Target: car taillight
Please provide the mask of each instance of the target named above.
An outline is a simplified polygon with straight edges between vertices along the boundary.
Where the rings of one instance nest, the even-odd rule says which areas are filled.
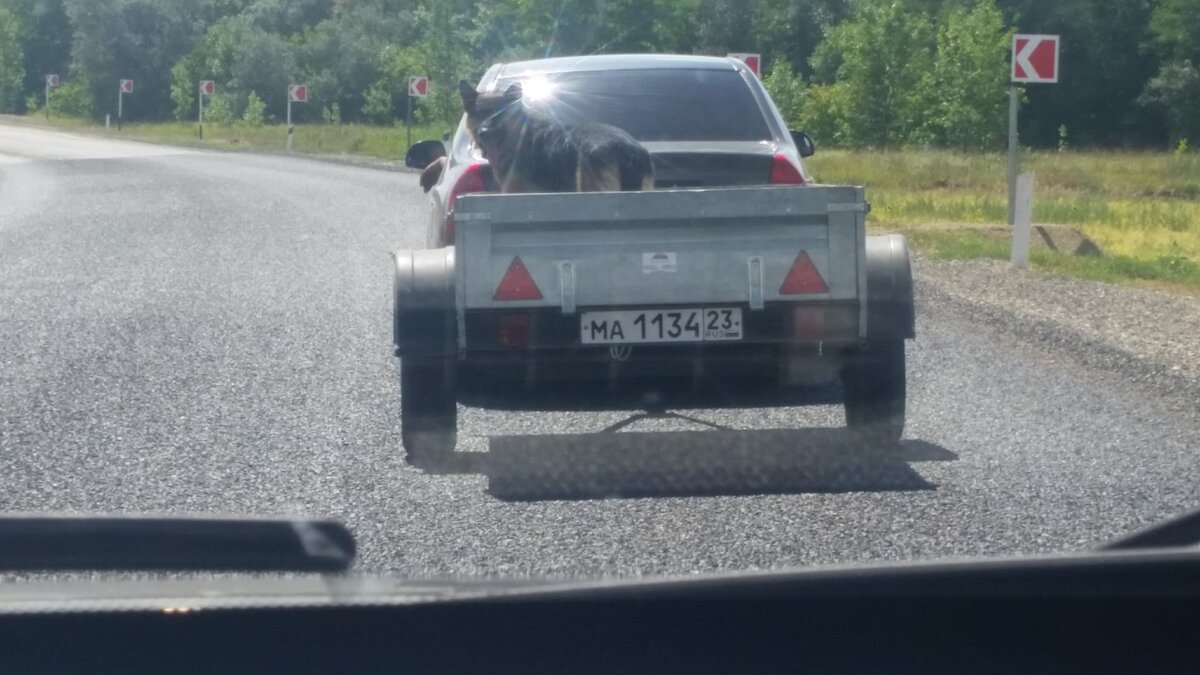
[[[769,181],[770,184],[783,184],[804,185],[805,181],[798,168],[783,154],[779,153],[774,156],[772,169]]]
[[[782,295],[796,295],[828,292],[828,288],[812,260],[806,251],[800,251],[778,292]]]
[[[515,256],[499,284],[494,295],[494,299],[502,301],[525,300],[543,300],[543,295],[526,267],[519,257]]]
[[[473,163],[468,165],[452,187],[446,202],[447,206],[446,213],[443,224],[443,241],[452,242],[454,238],[454,228],[453,215],[457,198],[466,194],[482,192],[487,191],[485,166],[481,163]]]

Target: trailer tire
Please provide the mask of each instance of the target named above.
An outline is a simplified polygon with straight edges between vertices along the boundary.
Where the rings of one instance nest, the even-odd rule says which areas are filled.
[[[453,364],[445,357],[422,357],[401,357],[400,375],[401,385],[401,435],[406,454],[406,460],[410,465],[424,469],[435,470],[449,462],[456,446],[457,432],[457,404],[455,392]]]
[[[906,408],[906,374],[905,343],[903,338],[879,339],[847,359],[841,373],[847,427],[868,449],[887,449],[898,445],[904,428]]]

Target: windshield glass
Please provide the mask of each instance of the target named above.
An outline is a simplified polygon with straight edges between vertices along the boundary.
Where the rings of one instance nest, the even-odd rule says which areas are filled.
[[[1200,505],[1200,7],[1189,0],[0,0],[0,578],[23,583],[36,558],[7,576],[5,514],[164,516],[129,540],[125,522],[59,524],[46,537],[94,534],[80,568],[111,546],[136,567],[135,540],[161,547],[144,564],[236,574],[246,560],[271,565],[421,579],[599,579],[772,570],[831,565],[1081,551]],[[85,552],[84,541],[30,547],[31,556]],[[301,566],[273,544],[319,558]],[[222,516],[194,528],[182,516]],[[268,527],[237,518],[282,518]]]
[[[628,132],[639,141],[769,141],[771,137],[761,109],[739,72],[708,70],[663,69],[598,71],[503,78],[498,81],[498,89],[502,91],[515,82],[523,83],[525,91],[533,94],[535,106],[546,110],[561,122],[571,125],[587,121],[611,124]]]

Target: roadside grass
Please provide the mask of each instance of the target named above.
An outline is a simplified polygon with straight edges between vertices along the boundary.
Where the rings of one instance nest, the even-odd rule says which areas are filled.
[[[1200,292],[1200,263],[1183,257],[1166,254],[1157,259],[1144,259],[1118,255],[1092,256],[1071,256],[1036,248],[1031,250],[1030,258],[1032,266],[1050,272],[1105,282],[1144,285],[1193,294]],[[995,259],[1007,261],[1010,257],[1010,245],[1008,241],[997,239],[963,228],[944,229],[916,228],[904,232],[915,249],[945,260]]]
[[[326,125],[325,124],[295,125],[293,137],[293,151],[300,153],[331,155],[360,155],[391,160],[402,160],[408,148],[406,128],[350,124]],[[188,143],[259,150],[283,150],[286,145],[287,131],[285,125],[271,125],[257,126],[204,124],[204,141],[199,141],[196,123],[154,123],[127,125],[122,133],[148,140],[173,143]],[[441,131],[434,126],[413,127],[412,141],[441,138]]]
[[[1132,152],[1025,152],[1021,158],[1022,169],[1035,172],[1034,223],[1063,225],[1078,228],[1102,247],[1104,257],[1075,257],[1034,249],[1031,259],[1036,268],[1110,282],[1200,290],[1200,153],[1183,154]],[[809,160],[810,169],[820,182],[861,184],[867,188],[873,227],[906,233],[915,246],[943,259],[1009,258],[1008,243],[971,232],[970,225],[994,225],[1006,222],[1007,209],[1004,155],[931,150],[870,152],[827,150]]]
[[[243,124],[219,125],[205,122],[203,141],[198,136],[198,126],[195,122],[126,123],[119,132],[115,124],[109,129],[88,120],[54,116],[48,122],[41,116],[27,116],[24,121],[33,124],[103,134],[107,136],[199,147],[251,150],[283,151],[286,145],[287,130],[285,125],[248,126]],[[348,124],[296,124],[293,137],[293,150],[298,153],[329,155],[358,155],[390,160],[402,160],[408,148],[406,127]],[[432,125],[413,126],[412,142],[440,138],[442,131],[450,129]]]

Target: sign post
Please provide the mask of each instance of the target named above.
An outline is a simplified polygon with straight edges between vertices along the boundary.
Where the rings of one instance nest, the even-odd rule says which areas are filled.
[[[1057,83],[1059,70],[1059,35],[1017,34],[1013,36],[1009,112],[1008,158],[1007,166],[1008,180],[1008,225],[1014,225],[1016,215],[1018,164],[1018,133],[1019,83]]]
[[[122,128],[123,114],[123,96],[124,94],[133,92],[133,81],[129,79],[120,79],[118,98],[118,117],[117,122],[119,132]]]
[[[412,147],[412,102],[414,98],[423,98],[428,95],[428,78],[425,76],[410,76],[409,81],[407,103],[407,147]]]
[[[203,140],[204,99],[205,96],[211,96],[215,94],[215,82],[210,80],[203,80],[199,82],[198,109],[199,140]]]
[[[58,86],[60,81],[58,74],[47,74],[45,77],[45,91],[44,98],[45,116],[48,121],[50,117],[50,104],[51,92],[53,88]]]
[[[762,78],[761,69],[761,55],[756,53],[728,53],[726,57],[734,58],[743,61],[758,77]]]
[[[286,148],[288,152],[292,151],[293,134],[292,115],[292,102],[307,102],[307,86],[302,84],[290,84],[288,87],[286,122],[287,128]]]

